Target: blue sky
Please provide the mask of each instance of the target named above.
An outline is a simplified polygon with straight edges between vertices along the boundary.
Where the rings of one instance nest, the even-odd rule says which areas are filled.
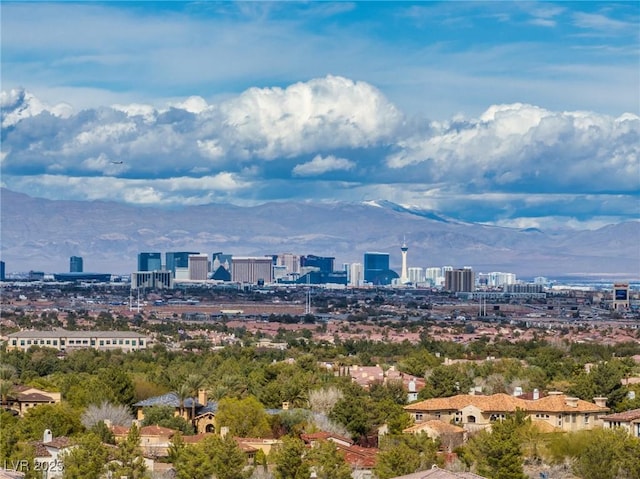
[[[380,199],[437,211],[459,219],[515,227],[596,227],[640,217],[640,4],[636,2],[90,2],[5,2],[0,3],[2,35],[2,187],[52,199],[106,200],[170,206],[216,202],[251,204],[274,200],[367,201]]]

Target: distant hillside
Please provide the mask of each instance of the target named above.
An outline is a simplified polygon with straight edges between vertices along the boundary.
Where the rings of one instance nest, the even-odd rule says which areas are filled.
[[[405,236],[409,247],[408,266],[471,266],[479,272],[500,271],[514,272],[519,276],[564,276],[576,274],[615,279],[637,279],[640,275],[640,221],[608,226],[594,231],[565,231],[549,233],[535,229],[520,230],[459,222],[430,211],[412,210],[389,202],[347,203],[275,202],[253,207],[241,207],[225,204],[166,209],[142,207],[106,202],[57,201],[36,198],[4,189],[0,192],[1,206],[1,252],[8,271],[42,270],[48,272],[68,271],[69,257],[75,254],[84,257],[85,271],[131,273],[137,266],[137,253],[143,251],[170,251],[191,250],[210,254],[216,251],[239,255],[262,255],[286,252],[335,256],[337,268],[342,262],[361,262],[364,251],[390,252],[392,267],[400,270],[400,246]]]

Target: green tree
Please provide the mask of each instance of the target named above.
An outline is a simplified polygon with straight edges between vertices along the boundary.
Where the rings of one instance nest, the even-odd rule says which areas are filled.
[[[142,455],[142,451],[140,447],[140,433],[136,425],[132,424],[126,439],[119,444],[115,452],[114,457],[115,461],[109,465],[109,470],[113,473],[114,477],[118,477],[127,476],[128,479],[140,479],[146,477],[146,466]]]
[[[246,456],[233,437],[228,434],[223,438],[219,436],[211,436],[206,438],[202,443],[204,451],[210,462],[212,471],[216,479],[247,479],[251,474],[253,470],[247,470],[247,460]]]
[[[375,473],[379,479],[386,479],[400,475],[408,474],[422,470],[425,470],[440,462],[437,456],[437,444],[425,434],[410,435],[410,434],[385,435],[381,442],[378,457],[375,468]]]
[[[172,406],[151,406],[143,408],[144,418],[142,424],[143,426],[156,425],[180,431],[185,435],[193,435],[194,431],[193,426],[190,424],[182,417],[175,415],[175,408]]]
[[[107,461],[108,453],[100,438],[94,434],[90,433],[80,437],[75,447],[71,448],[62,455],[62,461],[64,465],[63,479],[98,479],[104,474]]]
[[[0,464],[7,464],[9,459],[15,451],[19,440],[20,440],[19,423],[19,419],[9,412],[4,410],[0,410],[0,423],[1,427],[0,440]]]
[[[336,445],[330,441],[322,441],[309,452],[309,456],[310,464],[318,479],[351,479],[351,468],[346,461],[344,453],[338,449]]]
[[[378,479],[387,479],[398,476],[406,475],[418,471],[420,461],[418,453],[412,449],[405,443],[401,441],[393,445],[384,448],[379,452],[374,470],[375,474]]]
[[[461,368],[457,366],[436,366],[430,373],[427,378],[425,387],[419,392],[419,398],[424,399],[440,397],[448,397],[467,393],[473,384],[471,377]]]
[[[109,389],[116,403],[130,406],[135,403],[135,389],[134,384],[130,376],[122,368],[111,366],[100,370],[99,374],[101,379]]]
[[[306,449],[303,442],[299,439],[288,436],[284,436],[282,445],[274,452],[274,461],[275,465],[274,474],[276,479],[308,479],[310,476],[309,460],[305,457]]]
[[[220,427],[229,427],[229,432],[232,436],[247,437],[264,437],[270,434],[271,429],[269,423],[267,415],[261,403],[254,396],[248,396],[247,398],[241,399],[225,398],[219,401],[216,418]]]
[[[624,375],[625,370],[621,362],[612,360],[594,366],[589,373],[583,372],[579,375],[574,384],[568,392],[584,400],[591,401],[595,397],[607,397],[607,406],[614,408],[624,399],[627,393],[627,389],[623,387],[621,381]]]
[[[184,444],[181,434],[177,433],[173,438],[169,451],[169,459],[173,464],[176,474],[176,479],[207,479],[211,477],[212,471],[211,463],[204,450],[203,444],[197,444],[188,446]]]
[[[616,429],[593,429],[584,447],[580,452],[574,464],[574,472],[583,479],[602,479],[637,478],[640,471],[639,460],[640,456],[636,455],[640,450],[637,439],[631,438],[626,431],[616,427]]]
[[[479,474],[496,479],[527,479],[523,471],[523,455],[521,447],[520,427],[524,425],[524,415],[519,412],[505,420],[492,423],[491,432],[483,431],[477,435],[469,442],[468,446]]]
[[[41,440],[46,429],[50,429],[54,437],[63,436],[71,436],[84,430],[78,412],[66,404],[62,403],[55,404],[45,404],[29,409],[25,414],[23,419],[20,423],[22,433],[25,438],[33,440]]]
[[[347,393],[342,399],[338,400],[329,415],[330,419],[339,423],[346,427],[350,434],[354,437],[360,437],[366,435],[373,427],[370,417],[371,407],[371,399],[365,396],[355,396]]]

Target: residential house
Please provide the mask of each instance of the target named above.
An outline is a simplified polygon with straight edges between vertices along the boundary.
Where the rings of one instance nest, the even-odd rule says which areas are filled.
[[[175,430],[155,425],[140,427],[139,431],[140,437],[140,446],[144,457],[153,459],[168,456],[168,453],[172,438],[176,432]],[[113,426],[111,430],[116,440],[116,444],[126,440],[130,429],[120,426]]]
[[[144,418],[144,408],[155,406],[172,406],[175,410],[175,416],[181,416],[187,421],[194,424],[198,433],[216,433],[215,414],[217,410],[217,403],[213,401],[208,401],[206,390],[199,390],[197,398],[188,397],[181,401],[177,393],[173,392],[139,401],[133,405],[136,413],[136,418],[141,422]]]
[[[457,447],[462,445],[466,439],[466,431],[462,427],[439,420],[430,420],[417,423],[408,428],[404,429],[402,433],[409,434],[425,434],[435,441],[439,441],[441,450],[448,452],[452,452]]]
[[[346,462],[352,467],[352,479],[369,479],[373,477],[373,469],[379,449],[375,448],[366,448],[355,445],[351,439],[332,433],[322,431],[314,433],[302,434],[300,437],[309,447],[313,447],[322,441],[330,441],[334,443],[339,451],[344,454]]]
[[[496,394],[488,396],[474,395],[458,395],[451,397],[430,399],[405,406],[405,410],[412,415],[416,423],[432,420],[439,420],[445,422],[452,422],[462,427],[468,431],[475,431],[489,428],[492,422],[503,419],[521,409],[532,421],[544,423],[559,431],[574,431],[593,428],[602,424],[600,417],[610,410],[606,406],[606,398],[594,398],[594,403],[567,396],[560,392],[550,392],[548,396],[533,400],[529,400],[504,394]]]
[[[23,417],[27,410],[36,406],[43,404],[55,404],[61,401],[61,392],[49,392],[37,388],[21,385],[16,385],[6,399],[6,403],[2,406],[9,411]]]
[[[640,438],[640,409],[635,409],[604,416],[602,418],[605,428],[612,428],[619,427],[624,429],[635,437]]]
[[[353,365],[355,366],[342,367],[338,374],[351,376],[352,380],[367,390],[375,381],[384,384],[395,381],[401,382],[407,393],[407,401],[410,402],[417,400],[419,391],[425,387],[425,379],[398,371],[394,365],[385,370],[381,365],[371,366],[365,366]]]
[[[74,447],[68,437],[62,436],[54,438],[50,430],[44,430],[43,441],[36,441],[31,443],[35,451],[34,467],[36,470],[46,472],[46,478],[51,479],[62,478],[64,470],[62,456],[65,452]]]

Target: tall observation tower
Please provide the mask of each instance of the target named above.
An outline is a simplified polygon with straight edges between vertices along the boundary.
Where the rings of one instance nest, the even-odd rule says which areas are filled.
[[[409,281],[407,270],[407,254],[408,248],[406,244],[406,242],[403,238],[403,243],[401,247],[402,257],[402,269],[401,273],[400,282],[402,284],[408,283]]]

